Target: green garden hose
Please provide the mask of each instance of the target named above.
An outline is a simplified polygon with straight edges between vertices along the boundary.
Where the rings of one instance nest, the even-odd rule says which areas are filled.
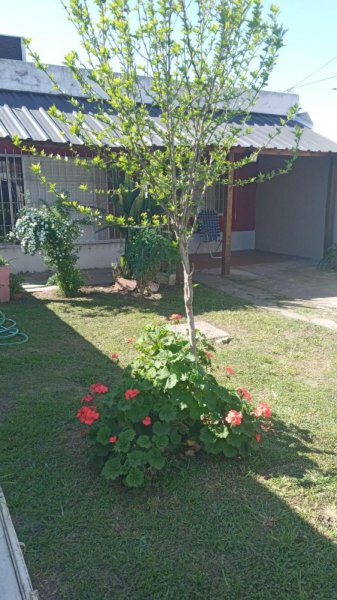
[[[4,346],[19,345],[24,343],[28,341],[28,336],[24,333],[20,331],[16,326],[16,322],[12,319],[7,318],[4,313],[0,311],[0,346]]]

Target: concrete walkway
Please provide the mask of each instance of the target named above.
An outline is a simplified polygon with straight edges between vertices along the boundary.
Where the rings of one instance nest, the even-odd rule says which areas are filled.
[[[15,532],[4,496],[0,487],[0,600],[38,600],[38,593],[33,589],[23,556],[22,551]]]
[[[271,264],[258,264],[232,269],[229,278],[221,278],[219,268],[206,270],[195,273],[194,280],[215,289],[225,292],[242,300],[289,318],[308,322],[337,331],[337,273],[319,271],[314,261],[304,260],[298,260],[284,261]]]

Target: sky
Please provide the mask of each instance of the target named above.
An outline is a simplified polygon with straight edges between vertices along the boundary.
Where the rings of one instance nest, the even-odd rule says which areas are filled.
[[[275,0],[281,10],[280,21],[287,30],[285,38],[285,47],[280,50],[278,63],[270,79],[269,90],[283,92],[295,86],[291,91],[299,94],[301,110],[309,112],[316,130],[326,136],[337,141],[337,90],[332,89],[337,86],[337,37],[336,33],[337,15],[337,0]],[[67,20],[65,12],[59,0],[0,0],[0,34],[15,35],[32,38],[32,46],[40,55],[43,61],[50,64],[62,64],[64,55],[68,52],[79,47],[78,39],[72,26]],[[296,88],[300,81],[317,70],[318,71]],[[333,78],[317,83],[312,83],[329,77]],[[321,68],[327,61],[332,61],[327,66]],[[268,7],[272,2],[265,0]]]

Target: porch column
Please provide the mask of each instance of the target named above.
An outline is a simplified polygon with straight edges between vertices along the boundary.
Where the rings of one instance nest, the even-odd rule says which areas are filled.
[[[232,220],[233,206],[234,186],[231,184],[234,180],[234,170],[229,170],[228,177],[229,183],[227,187],[227,193],[224,199],[223,212],[223,223],[222,256],[221,276],[225,277],[230,274],[231,248]],[[229,160],[233,163],[235,158],[233,151],[229,155]]]
[[[325,224],[324,247],[324,255],[333,242],[334,222],[337,206],[336,208],[337,198],[337,158],[336,154],[333,154],[330,159],[328,180],[328,184],[326,204]]]

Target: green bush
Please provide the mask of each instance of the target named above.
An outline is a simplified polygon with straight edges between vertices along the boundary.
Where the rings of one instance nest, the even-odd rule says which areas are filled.
[[[167,236],[161,233],[157,228],[144,227],[136,229],[129,233],[129,237],[125,252],[125,261],[131,271],[133,277],[137,280],[138,286],[141,292],[144,290],[149,282],[155,279],[163,264],[172,264],[177,261],[177,251],[173,241]]]
[[[23,280],[23,276],[18,274],[10,273],[9,288],[10,286],[10,297],[13,298],[15,294],[19,294],[23,292],[23,288],[22,286]]]
[[[32,255],[40,253],[47,267],[55,271],[55,280],[60,289],[65,296],[73,296],[84,282],[80,271],[76,266],[78,254],[75,244],[81,233],[82,221],[73,220],[72,209],[64,199],[58,199],[51,206],[43,202],[40,208],[25,208],[21,211],[12,235],[13,239],[18,240],[24,253]]]
[[[212,454],[222,454],[227,457],[247,454],[260,440],[263,427],[263,418],[272,416],[268,403],[262,403],[254,410],[249,392],[243,388],[236,390],[230,386],[220,386],[210,371],[212,348],[202,335],[198,333],[198,346],[197,359],[191,354],[187,340],[181,335],[174,333],[165,327],[158,328],[148,327],[135,345],[139,353],[124,372],[120,385],[111,391],[102,384],[90,385],[90,393],[82,399],[82,405],[77,414],[77,418],[88,427],[86,458],[101,468],[103,477],[113,480],[121,477],[128,486],[135,487],[143,485],[147,477],[164,467],[170,453],[183,449],[191,454],[200,449]],[[112,359],[119,360],[115,353]]]

